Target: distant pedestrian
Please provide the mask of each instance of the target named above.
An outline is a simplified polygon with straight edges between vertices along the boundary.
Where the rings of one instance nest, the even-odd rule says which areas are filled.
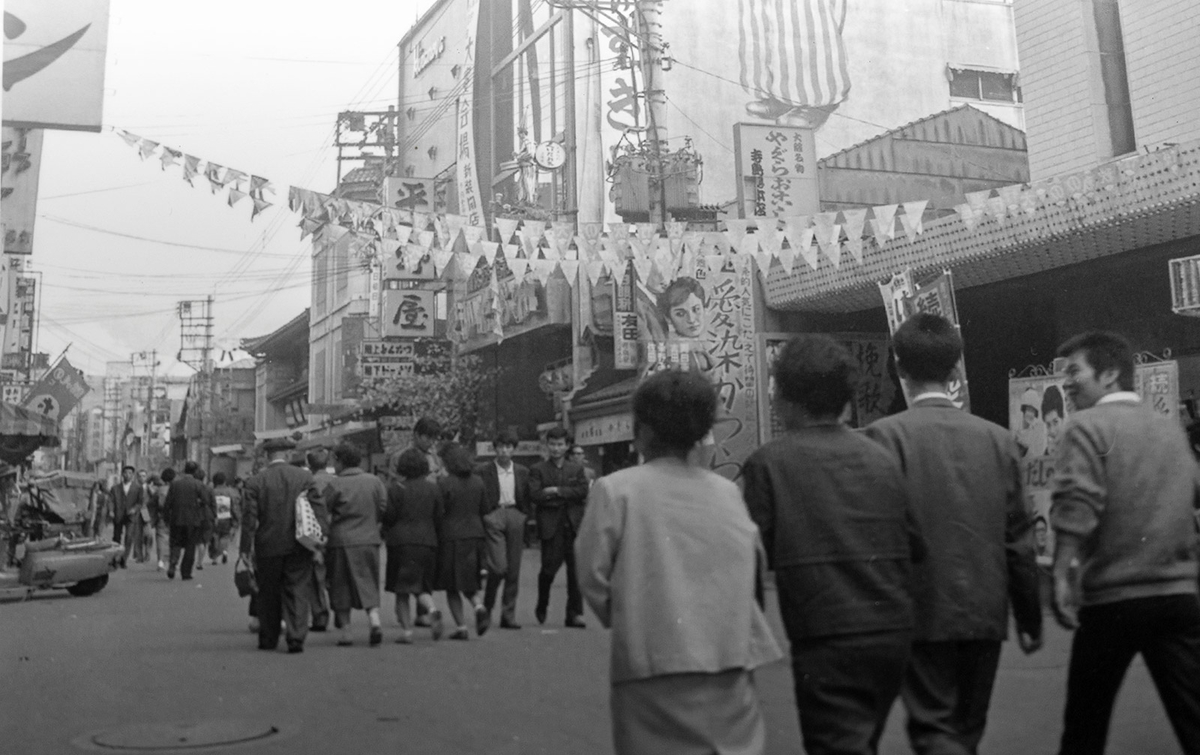
[[[352,609],[367,611],[369,626],[369,645],[376,646],[382,642],[382,630],[379,612],[380,600],[380,524],[387,505],[387,491],[380,479],[361,470],[362,450],[353,444],[341,443],[334,448],[332,454],[337,476],[329,482],[325,492],[330,519],[330,528],[326,550],[329,598],[335,617],[335,624],[341,631],[337,644],[344,647],[353,644],[350,622]]]
[[[197,545],[195,560],[196,570],[202,570],[204,560],[210,549],[215,527],[215,502],[210,510],[206,510],[204,520],[201,526],[200,541]],[[206,472],[198,466],[192,474],[203,486],[212,499],[212,486],[206,482]]]
[[[751,671],[782,656],[756,598],[759,536],[735,484],[689,461],[689,454],[713,426],[718,401],[710,382],[697,373],[669,371],[653,375],[639,386],[633,398],[635,442],[647,463],[603,477],[593,487],[575,544],[582,592],[603,626],[611,627],[610,702],[614,748],[618,755],[670,755],[674,753],[733,753],[757,755],[765,750],[766,731]]]
[[[825,335],[798,335],[786,343],[771,367],[776,389],[775,408],[787,432],[754,452],[743,465],[744,493],[750,514],[761,531],[770,568],[774,571],[781,614],[791,646],[793,680],[805,752],[874,755],[891,707],[899,694],[910,654],[913,634],[912,562],[925,554],[899,465],[884,448],[846,427],[841,419],[855,394],[857,375],[852,356],[839,343]]]
[[[1002,643],[1006,636],[1010,600],[1022,650],[1030,654],[1042,645],[1042,618],[1030,514],[1027,509],[1016,442],[1005,429],[956,407],[947,390],[962,353],[962,342],[956,328],[944,317],[918,313],[899,326],[893,338],[897,369],[909,409],[871,424],[865,432],[892,453],[902,467],[929,555],[913,569],[916,627],[912,658],[902,688],[911,745],[916,753],[975,753],[983,736]]]
[[[1059,443],[1052,486],[1051,523],[1055,532],[1054,577],[1055,614],[1060,624],[1074,631],[1068,674],[1063,733],[1059,753],[1097,755],[1104,752],[1114,701],[1131,660],[1141,653],[1184,753],[1200,754],[1200,598],[1197,593],[1196,514],[1198,471],[1187,440],[1178,423],[1143,403],[1134,391],[1134,351],[1124,337],[1108,332],[1088,332],[1072,338],[1060,347],[1057,355],[1066,359],[1064,388],[1075,405]]]
[[[241,493],[228,484],[224,472],[218,472],[213,475],[213,493],[215,510],[215,522],[209,552],[209,556],[212,564],[217,564],[219,558],[221,563],[227,563],[227,549],[236,524],[235,516],[240,513],[241,503]]]
[[[170,561],[170,524],[166,515],[165,504],[167,495],[170,485],[176,477],[176,471],[170,467],[166,467],[158,477],[158,484],[152,488],[149,501],[152,515],[152,525],[155,536],[155,547],[157,562],[156,569],[161,572],[167,568],[166,564]]]
[[[547,432],[546,441],[549,458],[530,468],[531,497],[534,502],[541,547],[541,568],[538,578],[538,593],[535,615],[540,625],[546,621],[551,586],[560,568],[566,564],[567,594],[565,626],[575,628],[586,628],[582,616],[583,606],[577,578],[574,545],[576,534],[584,515],[588,484],[583,466],[566,459],[568,445],[568,434],[564,428],[554,427]]]
[[[439,538],[438,588],[446,591],[447,603],[455,625],[449,639],[466,640],[469,636],[464,620],[463,598],[474,607],[477,634],[484,634],[489,626],[488,614],[481,601],[477,599],[485,538],[484,517],[491,512],[482,479],[474,473],[471,456],[464,447],[456,443],[448,443],[442,447],[442,460],[449,474],[438,480],[443,510],[442,524]]]
[[[310,602],[312,614],[311,632],[326,632],[330,618],[330,607],[327,588],[327,562],[323,559],[314,559],[310,589]],[[315,487],[321,492],[323,499],[328,497],[327,491],[328,485],[336,478],[336,473],[330,465],[330,452],[324,448],[315,448],[308,451],[305,457],[307,467],[313,475]]]
[[[569,448],[567,458],[583,467],[589,488],[594,483],[597,478],[597,474],[587,460],[585,449],[581,445],[573,444]]]
[[[481,465],[475,470],[483,482],[487,497],[487,507],[492,510],[484,519],[487,542],[487,579],[484,602],[489,624],[499,588],[503,584],[500,627],[507,629],[521,629],[516,620],[516,612],[526,521],[533,509],[530,494],[529,470],[512,459],[518,443],[516,436],[509,432],[502,432],[494,440],[495,460]]]
[[[424,455],[430,468],[426,478],[435,485],[439,479],[448,475],[439,452],[442,446],[441,439],[444,431],[440,423],[431,417],[425,416],[418,419],[413,428],[411,442],[408,448],[416,450]],[[431,625],[430,617],[425,613],[425,605],[418,603],[415,624],[419,626],[427,627]],[[391,466],[395,467],[394,459]]]
[[[154,531],[151,522],[151,504],[155,489],[151,484],[147,471],[143,469],[139,469],[136,474],[136,479],[142,490],[142,502],[137,515],[136,528],[139,534],[135,548],[135,560],[144,563],[152,557],[154,542]]]
[[[181,569],[181,579],[192,580],[192,572],[198,548],[201,544],[205,525],[210,517],[213,504],[211,493],[194,475],[200,469],[196,461],[187,461],[185,465],[183,474],[176,477],[170,484],[164,505],[167,521],[170,526],[170,560],[167,572],[168,579],[173,579],[178,565]]]
[[[144,501],[144,491],[135,478],[136,469],[132,466],[127,465],[122,468],[120,480],[112,486],[109,492],[114,541],[123,546],[123,551],[120,561],[121,568],[125,568],[130,554],[141,535],[140,514]],[[135,516],[138,520],[135,526]]]
[[[407,644],[413,641],[410,597],[415,597],[418,603],[424,605],[430,618],[433,640],[441,639],[443,631],[442,615],[435,607],[432,595],[437,575],[438,535],[443,516],[442,496],[438,486],[427,480],[428,463],[424,455],[415,449],[408,449],[399,455],[396,470],[399,480],[392,483],[388,490],[388,506],[383,518],[387,551],[385,589],[395,595],[395,614],[401,630],[396,643]]]
[[[296,504],[299,497],[305,495],[320,525],[327,529],[329,525],[325,504],[310,472],[290,465],[286,459],[296,444],[289,438],[273,438],[262,445],[269,458],[268,464],[245,484],[240,554],[254,563],[258,592],[252,605],[258,620],[258,646],[260,650],[275,650],[278,644],[282,619],[286,626],[286,645],[289,653],[302,653],[308,630],[309,610],[309,586],[312,576],[313,553],[296,539]]]

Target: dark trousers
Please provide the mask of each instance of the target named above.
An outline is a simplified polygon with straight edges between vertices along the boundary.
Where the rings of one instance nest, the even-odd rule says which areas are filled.
[[[1104,753],[1114,700],[1133,656],[1141,652],[1184,753],[1191,755],[1200,754],[1200,599],[1194,594],[1134,599],[1082,608],[1079,612],[1079,627],[1074,634],[1067,684],[1067,696],[1060,752],[1064,755]]]
[[[984,733],[989,705],[999,661],[1001,644],[999,640],[967,640],[963,641],[915,642],[901,694],[908,713],[907,730],[912,748],[917,755],[942,755],[975,753]]]
[[[503,582],[501,617],[503,622],[514,623],[524,542],[526,516],[513,506],[499,507],[485,518],[485,527],[487,538],[487,568],[488,574],[485,592],[484,605],[490,613],[494,607],[499,587]]]
[[[113,525],[113,533],[112,540],[118,544],[124,547],[122,562],[128,559],[132,543],[129,538],[130,532],[130,520],[126,518],[121,520],[114,520]]]
[[[271,557],[256,557],[256,572],[258,588],[255,604],[259,620],[259,648],[276,648],[279,639],[281,618],[286,624],[287,640],[289,645],[302,644],[308,632],[310,583],[312,579],[312,553],[300,546],[287,555]]]
[[[911,648],[911,631],[897,631],[833,636],[792,642],[792,665],[796,699],[804,748],[806,755],[874,755],[891,707],[900,691]]]
[[[538,590],[537,609],[540,615],[548,609],[550,588],[559,570],[565,562],[567,575],[567,594],[566,617],[568,621],[583,615],[582,598],[577,579],[574,549],[575,531],[564,515],[553,537],[542,540],[541,551],[541,567],[538,578]]]
[[[329,620],[330,608],[326,584],[327,576],[326,566],[323,560],[319,563],[313,561],[312,576],[309,582],[309,600],[312,616],[312,625],[316,627],[327,627]]]
[[[199,527],[186,525],[171,525],[170,530],[170,560],[169,569],[174,570],[182,555],[182,562],[180,566],[182,578],[187,579],[191,578],[193,568],[195,564],[196,546],[200,541],[201,531]]]

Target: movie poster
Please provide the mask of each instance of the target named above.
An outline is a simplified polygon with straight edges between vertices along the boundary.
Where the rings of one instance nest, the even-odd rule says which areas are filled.
[[[1020,454],[1022,479],[1034,521],[1034,532],[1037,560],[1040,566],[1050,568],[1053,552],[1053,533],[1049,525],[1049,514],[1051,502],[1051,483],[1054,471],[1054,457],[1067,420],[1073,411],[1070,400],[1062,386],[1063,376],[1053,375],[1009,379],[1009,427]]]

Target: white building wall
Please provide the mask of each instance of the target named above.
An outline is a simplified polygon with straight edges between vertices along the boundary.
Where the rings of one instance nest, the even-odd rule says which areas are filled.
[[[1166,142],[1176,143],[1200,137],[1200,92],[1196,85],[1200,70],[1200,4],[1194,0],[1121,0],[1121,15],[1134,122],[1138,146],[1152,148]]]
[[[316,404],[327,404],[339,402],[340,372],[343,366],[340,331],[342,320],[348,316],[368,314],[370,310],[370,273],[351,259],[348,251],[349,237],[345,229],[327,225],[320,238],[314,240],[314,257],[321,253],[329,254],[329,263],[323,275],[315,272],[313,281],[314,297],[310,320],[309,341],[309,401]],[[323,308],[317,307],[316,287],[324,287],[327,305]],[[343,290],[338,287],[339,272],[345,273],[347,284]]]

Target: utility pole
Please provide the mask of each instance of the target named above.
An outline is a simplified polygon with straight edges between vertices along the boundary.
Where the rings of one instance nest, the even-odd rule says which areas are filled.
[[[205,300],[182,301],[178,303],[177,310],[181,323],[181,347],[177,359],[196,370],[195,383],[197,391],[196,412],[197,431],[203,451],[196,451],[195,461],[206,461],[203,457],[210,445],[209,439],[212,433],[212,406],[213,383],[215,375],[213,356],[213,298],[210,294]],[[192,410],[189,406],[189,415]]]
[[[666,167],[663,160],[667,139],[666,116],[666,93],[663,82],[663,57],[664,45],[661,20],[662,0],[637,0],[637,34],[640,48],[647,107],[648,125],[647,138],[650,142],[653,156],[653,179],[658,181],[658,211],[651,213],[651,221],[658,223],[663,227],[668,219],[666,183]]]

